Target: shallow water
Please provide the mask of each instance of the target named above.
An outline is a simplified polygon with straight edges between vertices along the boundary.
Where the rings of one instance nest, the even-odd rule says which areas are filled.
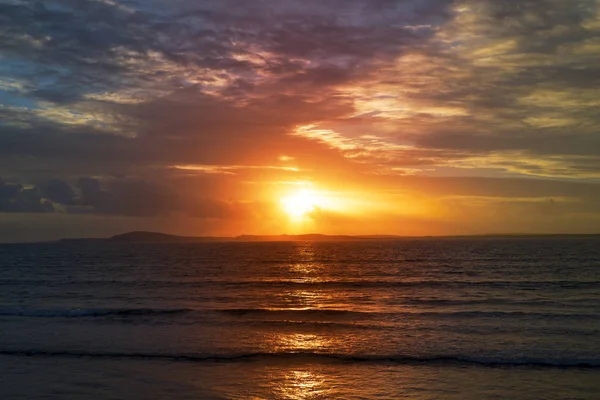
[[[496,399],[595,399],[600,386],[600,239],[516,239],[410,240],[373,242],[309,243],[118,244],[114,243],[0,245],[0,397],[10,399],[88,398],[93,399],[202,398],[213,399],[316,399],[321,398]]]

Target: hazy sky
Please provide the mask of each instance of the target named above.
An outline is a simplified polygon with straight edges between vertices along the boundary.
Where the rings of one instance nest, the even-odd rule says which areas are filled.
[[[600,0],[0,0],[0,241],[41,240],[61,237],[102,236],[140,229],[195,235],[223,235],[316,232],[335,234],[451,234],[509,232],[600,232]]]

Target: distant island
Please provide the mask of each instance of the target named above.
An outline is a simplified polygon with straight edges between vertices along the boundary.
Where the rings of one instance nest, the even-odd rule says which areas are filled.
[[[59,240],[58,242],[78,242],[85,241],[96,242],[100,241],[104,242],[123,243],[188,243],[211,242],[283,242],[306,241],[320,242],[335,241],[362,241],[385,240],[416,239],[435,239],[486,238],[551,238],[574,237],[600,237],[600,234],[496,234],[474,235],[432,236],[406,236],[384,235],[335,235],[313,234],[287,235],[288,234],[276,235],[242,235],[234,237],[224,237],[202,236],[198,237],[173,235],[159,232],[135,231],[106,238],[86,238],[64,239]]]
[[[389,236],[385,235],[365,236],[335,235],[312,234],[290,235],[285,234],[279,235],[242,235],[234,237],[224,237],[202,236],[197,237],[172,235],[158,232],[134,231],[106,238],[88,238],[62,239],[58,242],[85,241],[100,241],[130,243],[160,243],[171,242],[184,243],[207,242],[255,242],[284,241],[288,242],[295,241],[351,241],[389,239],[399,238],[399,236]]]

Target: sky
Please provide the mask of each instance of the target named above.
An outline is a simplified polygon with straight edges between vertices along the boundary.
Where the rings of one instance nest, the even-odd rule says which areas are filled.
[[[600,233],[600,0],[0,0],[0,241],[50,240],[65,237],[102,237],[134,230],[150,230],[186,235],[292,234],[297,233],[429,235],[508,233]]]

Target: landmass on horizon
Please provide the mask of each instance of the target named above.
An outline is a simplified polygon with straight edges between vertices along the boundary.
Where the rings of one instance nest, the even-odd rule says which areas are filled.
[[[456,235],[432,236],[412,236],[390,235],[330,235],[313,233],[309,234],[287,235],[289,234],[271,235],[241,235],[233,237],[205,236],[182,236],[163,233],[159,232],[135,231],[125,233],[106,238],[69,238],[61,239],[55,242],[103,241],[107,242],[136,243],[163,243],[170,242],[185,243],[208,242],[281,242],[304,241],[356,241],[379,240],[420,239],[455,238],[524,238],[581,237],[600,237],[600,233],[592,234],[527,234],[523,233],[505,234]]]

